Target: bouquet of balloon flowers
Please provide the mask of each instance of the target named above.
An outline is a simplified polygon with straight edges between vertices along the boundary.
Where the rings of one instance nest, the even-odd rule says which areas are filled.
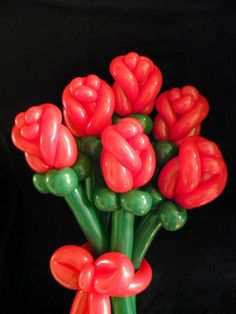
[[[221,152],[216,144],[200,135],[202,121],[206,118],[209,108],[207,99],[194,87],[189,85],[160,92],[162,85],[162,74],[159,68],[147,57],[132,52],[114,58],[110,64],[110,72],[114,81],[112,86],[94,74],[74,78],[65,88],[62,95],[63,113],[55,104],[47,103],[30,107],[27,111],[17,114],[12,132],[12,140],[16,147],[24,152],[26,161],[33,171],[33,184],[40,193],[50,193],[65,200],[88,241],[81,246],[67,244],[55,250],[50,260],[50,270],[56,281],[66,288],[76,290],[70,314],[136,314],[136,295],[140,293],[150,284],[152,277],[152,268],[144,256],[160,228],[175,232],[186,224],[188,210],[207,204],[219,196],[225,187],[227,179],[227,168]]]

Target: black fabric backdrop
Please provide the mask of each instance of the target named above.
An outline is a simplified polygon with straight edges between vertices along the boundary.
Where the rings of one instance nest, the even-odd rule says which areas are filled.
[[[109,73],[109,63],[115,56],[133,51],[151,58],[162,70],[164,78],[162,91],[175,86],[181,87],[185,84],[194,84],[209,101],[211,110],[208,118],[204,121],[202,134],[219,145],[227,162],[229,171],[229,182],[223,194],[213,203],[191,211],[186,226],[178,232],[172,233],[161,230],[149,251],[147,257],[153,268],[153,280],[151,285],[138,299],[138,313],[158,313],[162,314],[185,313],[235,313],[236,283],[235,207],[233,186],[235,182],[235,126],[236,122],[235,99],[235,57],[236,53],[235,26],[236,13],[234,1],[173,1],[122,1],[38,0],[32,1],[0,1],[0,131],[1,199],[0,235],[1,243],[0,257],[1,313],[68,313],[75,293],[60,286],[51,276],[48,265],[51,254],[60,246],[67,244],[82,244],[85,239],[63,199],[39,194],[32,185],[32,172],[27,165],[22,154],[11,143],[10,134],[15,115],[31,106],[47,102],[56,103],[61,109],[61,94],[64,87],[73,77],[94,73],[111,83],[112,79]]]

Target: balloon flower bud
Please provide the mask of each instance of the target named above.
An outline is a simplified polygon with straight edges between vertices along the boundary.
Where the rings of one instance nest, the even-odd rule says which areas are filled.
[[[174,88],[159,95],[156,104],[157,111],[159,112],[154,121],[153,134],[156,140],[164,140],[171,141],[178,145],[182,142],[184,138],[194,135],[200,135],[201,123],[206,117],[209,111],[208,103],[204,96],[200,95],[197,89],[192,86],[185,86],[182,88]]]
[[[109,188],[115,192],[122,193],[127,192],[132,189],[145,185],[152,177],[154,173],[156,165],[156,159],[154,150],[149,140],[148,136],[144,133],[144,129],[140,122],[133,118],[128,117],[123,119],[116,125],[109,126],[103,131],[101,139],[103,147],[101,157],[101,166],[104,178]]]
[[[83,78],[81,77],[74,78],[66,87],[63,93],[62,98],[64,109],[63,113],[66,124],[75,136],[82,137],[88,135],[94,135],[99,136],[105,127],[111,124],[115,105],[114,102],[114,95],[111,87],[104,81],[95,75],[89,75]]]
[[[115,96],[116,103],[115,112],[122,116],[126,116],[135,113],[150,114],[154,107],[155,99],[161,88],[162,84],[162,75],[158,67],[148,58],[144,56],[139,56],[136,52],[131,52],[126,55],[119,56],[113,59],[110,65],[110,72],[115,81],[113,85],[113,89]]]
[[[12,140],[16,147],[25,153],[26,161],[33,170],[39,173],[44,173],[53,168],[59,169],[72,166],[76,161],[78,154],[77,146],[73,136],[69,130],[69,129],[62,125],[62,115],[60,110],[53,104],[42,104],[42,105],[30,107],[26,112],[22,112],[17,115],[15,119],[15,124],[12,131]]]
[[[158,186],[161,193],[167,198],[174,199],[176,203],[188,209],[201,206],[212,201],[220,195],[226,185],[227,177],[227,167],[220,151],[216,144],[200,136],[186,138],[180,145],[179,150],[179,155],[168,162],[162,169],[158,179]]]

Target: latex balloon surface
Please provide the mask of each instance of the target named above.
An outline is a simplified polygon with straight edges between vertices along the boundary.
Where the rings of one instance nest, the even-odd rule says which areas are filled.
[[[119,56],[113,59],[110,65],[110,72],[115,81],[113,85],[113,89],[115,96],[115,111],[122,116],[126,116],[135,113],[151,114],[155,103],[155,99],[161,88],[162,84],[162,75],[158,67],[148,58],[144,56],[139,56],[136,52],[131,52],[126,55]]]
[[[152,271],[150,266],[146,260],[144,260],[139,270],[135,273],[133,265],[128,257],[118,252],[111,252],[103,254],[95,261],[90,253],[85,248],[73,245],[68,245],[60,248],[54,253],[50,261],[50,269],[55,279],[66,288],[78,290],[71,309],[71,314],[82,314],[86,313],[91,314],[95,313],[102,314],[111,314],[111,308],[109,296],[129,296],[137,294],[143,291],[150,283],[152,276]]]
[[[204,96],[200,95],[198,91],[195,87],[191,86],[185,86],[182,88],[174,88],[159,95],[156,104],[156,108],[159,113],[155,118],[154,123],[153,134],[156,140],[164,140],[171,141],[178,145],[182,142],[185,137],[193,135],[199,135],[201,128],[201,123],[206,117],[208,113],[209,109],[208,103]]]
[[[227,167],[220,151],[216,144],[200,136],[186,138],[179,147],[179,155],[168,162],[163,168],[158,179],[158,186],[160,191],[166,198],[173,199],[180,205],[188,209],[201,206],[212,201],[221,194],[226,184],[227,178]]]
[[[104,178],[109,188],[115,192],[122,193],[130,191],[131,189],[145,185],[152,177],[154,173],[156,165],[156,159],[154,150],[147,135],[143,131],[143,126],[136,119],[127,117],[123,119],[116,125],[109,126],[103,131],[101,139],[103,147],[101,157],[101,166]]]
[[[17,115],[15,119],[15,124],[12,131],[12,140],[16,147],[25,153],[26,161],[33,170],[39,173],[44,173],[53,168],[59,169],[65,167],[70,167],[75,163],[78,153],[77,146],[73,136],[68,128],[62,125],[62,115],[57,106],[48,103],[29,108],[26,112],[22,112]]]
[[[111,87],[104,81],[95,75],[89,75],[83,78],[81,77],[74,78],[66,87],[63,93],[62,98],[64,109],[64,117],[66,124],[75,136],[82,137],[88,135],[100,135],[104,128],[111,123],[115,105],[114,100],[114,95]]]

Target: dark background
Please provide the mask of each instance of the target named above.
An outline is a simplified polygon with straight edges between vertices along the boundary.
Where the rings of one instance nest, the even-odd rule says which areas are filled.
[[[60,286],[51,276],[48,265],[51,254],[60,246],[67,244],[83,244],[84,238],[64,200],[53,196],[39,194],[32,185],[32,172],[26,164],[23,154],[16,149],[11,142],[10,134],[15,115],[31,106],[47,102],[56,103],[61,109],[61,94],[64,87],[73,77],[94,73],[111,83],[109,64],[114,57],[132,51],[150,57],[162,70],[164,78],[162,91],[175,86],[180,87],[186,84],[194,84],[209,101],[210,114],[203,124],[202,135],[216,142],[222,151],[229,168],[229,182],[223,194],[211,204],[191,211],[186,226],[178,232],[172,233],[161,230],[149,251],[148,258],[153,268],[153,280],[151,285],[138,299],[139,313],[171,314],[176,313],[235,313],[236,285],[235,205],[233,196],[235,185],[235,130],[236,118],[235,101],[236,13],[234,1],[169,1],[105,1],[55,0],[33,1],[0,1],[0,130],[1,202],[0,235],[1,244],[0,257],[1,313],[68,313],[75,293]]]

